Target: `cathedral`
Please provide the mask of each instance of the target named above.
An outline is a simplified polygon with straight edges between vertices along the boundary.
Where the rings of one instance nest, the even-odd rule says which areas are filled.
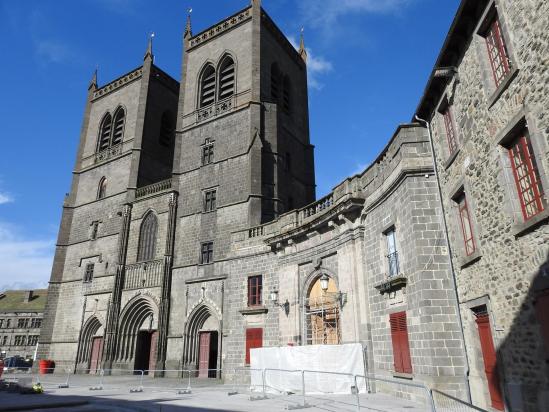
[[[92,373],[100,369],[144,370],[160,375],[166,370],[196,370],[199,377],[231,379],[231,371],[249,366],[251,348],[280,346],[362,344],[367,373],[417,382],[494,410],[537,410],[549,397],[549,288],[547,204],[549,159],[547,40],[548,2],[536,0],[523,7],[521,0],[462,0],[412,121],[399,125],[376,160],[361,173],[341,181],[325,198],[315,198],[314,149],[309,137],[307,55],[303,40],[296,50],[257,0],[253,0],[244,9],[194,35],[189,15],[183,35],[182,75],[179,82],[154,64],[151,40],[140,66],[101,86],[94,75],[89,86],[70,193],[65,198],[39,345],[39,357],[55,360],[57,366]],[[531,30],[522,36],[516,30],[527,20]]]

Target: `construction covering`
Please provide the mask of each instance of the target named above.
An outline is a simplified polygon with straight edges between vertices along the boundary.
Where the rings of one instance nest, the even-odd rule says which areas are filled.
[[[302,371],[304,371],[305,388],[306,394],[323,394],[327,393],[342,394],[350,394],[354,383],[353,375],[365,375],[363,352],[362,344],[354,343],[352,344],[330,345],[316,345],[258,348],[251,349],[251,385],[257,388],[262,386],[262,373],[255,370],[264,370],[266,391],[272,393],[280,393],[285,392],[302,393]],[[364,391],[366,383],[364,379],[357,379],[358,390]]]

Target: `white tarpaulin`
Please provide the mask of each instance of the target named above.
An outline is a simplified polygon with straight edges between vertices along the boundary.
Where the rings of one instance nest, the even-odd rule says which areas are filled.
[[[297,393],[301,392],[302,384],[301,370],[310,371],[320,371],[356,375],[364,375],[364,365],[362,345],[357,343],[356,344],[295,346],[260,348],[250,350],[251,369],[266,369],[265,376],[265,384],[268,392],[292,392]],[[330,393],[349,394],[354,383],[353,377],[334,374],[305,372],[305,384],[306,392],[311,394]],[[251,373],[252,386],[261,387],[261,373]],[[358,379],[357,383],[360,390],[365,390],[365,383],[364,379]],[[273,370],[268,369],[279,369],[297,371],[292,372]]]

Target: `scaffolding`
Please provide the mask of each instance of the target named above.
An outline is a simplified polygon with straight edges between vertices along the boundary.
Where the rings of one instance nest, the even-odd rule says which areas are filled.
[[[303,307],[305,344],[309,345],[328,344],[341,344],[340,315],[340,304],[339,293],[335,292],[326,292],[320,295],[312,296],[305,299]]]

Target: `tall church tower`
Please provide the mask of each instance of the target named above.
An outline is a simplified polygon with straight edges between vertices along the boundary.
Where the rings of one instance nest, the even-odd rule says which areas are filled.
[[[220,260],[226,257],[230,233],[239,229],[264,223],[289,210],[301,207],[315,200],[313,148],[309,141],[306,55],[295,50],[286,38],[260,6],[260,1],[253,1],[250,6],[195,35],[191,34],[190,19],[185,31],[174,172],[181,198],[179,209],[181,217],[177,239],[180,265],[203,263],[202,252],[188,240],[195,239],[204,246],[204,251],[213,250],[213,260]]]

